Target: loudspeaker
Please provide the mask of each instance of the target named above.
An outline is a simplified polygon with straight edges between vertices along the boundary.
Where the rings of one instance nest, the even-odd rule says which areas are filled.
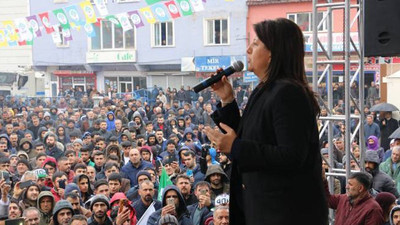
[[[365,45],[365,56],[400,56],[400,0],[364,0],[365,11],[365,15],[364,19],[365,23],[364,41]]]

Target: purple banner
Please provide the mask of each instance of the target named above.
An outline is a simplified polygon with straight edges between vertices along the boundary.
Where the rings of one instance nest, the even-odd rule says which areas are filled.
[[[139,14],[137,10],[133,11],[128,12],[128,15],[131,20],[137,29],[138,28],[144,26],[143,20],[142,19]]]

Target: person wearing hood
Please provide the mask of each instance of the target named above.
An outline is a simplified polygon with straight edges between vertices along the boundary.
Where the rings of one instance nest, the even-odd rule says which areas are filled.
[[[70,220],[74,214],[73,208],[71,204],[71,203],[66,200],[61,200],[57,202],[53,210],[53,224],[56,225],[68,225]]]
[[[133,123],[133,127],[136,131],[137,134],[145,134],[146,132],[146,125],[142,118],[141,114],[137,111],[133,113],[133,117],[132,119]]]
[[[88,220],[88,224],[91,225],[113,225],[111,218],[107,215],[107,211],[110,210],[110,202],[109,198],[104,195],[100,194],[94,196],[91,200],[90,205],[90,210],[92,211],[92,215]]]
[[[55,205],[55,201],[53,196],[51,192],[49,191],[41,191],[39,195],[37,201],[37,205],[39,210],[41,214],[40,223],[40,225],[47,225],[50,223],[52,216],[52,212]]]
[[[382,173],[379,169],[380,160],[376,151],[372,150],[368,150],[366,151],[365,160],[365,170],[372,175],[373,179],[372,184],[372,188],[379,192],[389,192],[396,196],[397,197],[399,197],[399,194],[396,188],[396,186],[391,177],[383,172]]]
[[[31,141],[30,140],[26,138],[22,138],[20,142],[19,143],[19,150],[23,151],[27,153],[29,157],[29,159],[32,159],[36,157],[38,153],[36,151],[33,146]]]
[[[162,216],[169,214],[174,215],[177,219],[180,225],[192,225],[192,221],[184,200],[178,188],[171,185],[166,187],[163,191],[162,198],[162,208],[158,210],[151,214],[148,220],[148,225],[158,225],[160,220]],[[174,200],[173,204],[167,203],[167,199],[172,199]]]
[[[57,147],[57,137],[54,133],[48,132],[44,137],[44,142],[46,146],[46,154],[49,156],[53,157],[57,160],[61,157],[63,156],[63,151]]]
[[[110,110],[107,114],[106,123],[107,121],[107,131],[111,132],[111,131],[115,129],[115,116],[113,112],[111,111]]]
[[[56,130],[56,134],[58,138],[58,141],[62,143],[64,146],[69,143],[71,142],[70,138],[66,131],[65,127],[63,125],[59,125]]]
[[[6,141],[7,145],[7,149],[10,153],[11,154],[15,154],[18,152],[14,151],[16,150],[12,148],[12,144],[7,134],[0,134],[0,141]]]
[[[140,148],[140,152],[142,159],[153,164],[154,167],[155,165],[155,161],[154,157],[155,158],[151,149],[151,147],[147,146],[143,146]]]
[[[30,185],[25,189],[24,190],[19,198],[19,205],[23,210],[29,208],[29,207],[33,207],[37,208],[38,198],[40,192],[40,188],[37,184],[33,183]]]
[[[211,193],[210,191],[212,201],[214,201],[216,197],[217,196],[224,193],[229,195],[230,189],[229,180],[227,176],[220,165],[214,164],[216,165],[210,165],[207,170],[205,177],[205,181],[209,182],[211,185]]]
[[[45,181],[45,186],[52,188],[54,187],[53,183],[52,182],[52,177],[53,175],[56,171],[57,166],[57,162],[55,158],[51,157],[47,157],[43,163],[42,168],[46,171],[47,177]]]
[[[379,146],[379,141],[377,137],[372,135],[368,137],[367,142],[367,150],[373,150],[377,152],[380,160],[380,162],[382,162],[384,157],[384,150],[383,148]]]
[[[52,120],[51,115],[49,112],[45,112],[43,117],[44,117],[42,121],[39,123],[43,126],[47,126],[45,125],[50,124],[53,128],[55,124],[54,120]]]
[[[394,206],[390,212],[389,217],[390,225],[400,225],[400,205],[395,205],[397,206]]]
[[[392,194],[388,192],[381,192],[380,194],[379,192],[375,198],[375,199],[381,207],[383,212],[384,220],[384,224],[382,225],[390,225],[390,213],[393,207],[397,206],[396,201],[396,197]]]
[[[33,141],[36,142],[40,142],[44,143],[44,138],[45,134],[49,131],[48,130],[45,126],[41,126],[43,127],[40,127],[37,134],[39,136]]]
[[[188,128],[185,128],[184,134],[182,139],[179,143],[180,146],[187,145],[191,143],[199,143],[199,142],[194,133],[193,134],[193,130],[190,127],[186,127]]]
[[[118,192],[114,194],[110,201],[110,210],[108,210],[107,215],[111,217],[111,214],[113,210],[119,209],[119,204],[121,200],[123,200],[127,203],[123,206],[126,207],[129,209],[129,213],[130,225],[136,225],[138,219],[137,216],[135,208],[132,205],[132,201],[131,203],[127,197],[126,197],[124,193],[120,192]]]
[[[107,146],[106,151],[105,157],[107,158],[111,155],[116,155],[118,158],[118,162],[122,162],[122,160],[121,151],[122,151],[119,145],[111,144]]]

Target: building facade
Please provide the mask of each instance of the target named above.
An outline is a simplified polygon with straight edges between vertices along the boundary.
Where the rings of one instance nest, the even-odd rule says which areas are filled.
[[[156,85],[163,88],[176,88],[192,86],[201,80],[203,75],[213,71],[217,68],[226,66],[228,60],[244,59],[246,46],[246,23],[247,9],[245,1],[234,1],[214,0],[205,2],[199,1],[204,9],[184,17],[180,10],[181,17],[151,24],[146,21],[142,14],[143,26],[136,28],[130,20],[133,29],[125,31],[104,17],[92,26],[97,36],[89,38],[85,31],[71,28],[70,32],[73,40],[54,44],[52,35],[44,35],[40,38],[35,39],[33,47],[33,62],[35,70],[46,74],[46,94],[55,96],[61,92],[73,88],[80,88],[85,91],[89,86],[94,87],[101,92],[112,90],[116,92],[129,92],[133,90],[152,87]],[[141,9],[149,5],[143,0],[103,0],[110,16]],[[83,1],[71,0],[46,0],[41,4],[31,4],[30,9],[31,15],[68,7],[72,5],[78,5]],[[51,24],[56,24],[58,19],[50,12],[49,19]],[[94,4],[95,14],[100,18],[100,13]],[[205,67],[198,66],[205,63]]]

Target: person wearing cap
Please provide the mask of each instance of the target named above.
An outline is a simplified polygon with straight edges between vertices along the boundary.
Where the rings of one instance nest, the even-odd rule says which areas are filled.
[[[396,184],[393,181],[390,176],[379,170],[380,159],[379,158],[377,151],[371,150],[367,150],[365,156],[364,160],[365,162],[365,170],[372,175],[373,179],[372,184],[372,188],[379,192],[389,192],[393,194],[394,196],[399,197],[399,194],[396,188]]]
[[[53,207],[54,209],[56,203],[52,194],[50,191],[41,191],[39,195],[37,200],[37,204],[39,211],[40,209],[41,216],[40,221],[40,225],[45,225],[49,224],[53,215]]]
[[[385,223],[382,225],[390,225],[390,221],[389,223],[390,218],[389,216],[392,209],[394,207],[397,205],[396,201],[396,197],[392,194],[388,192],[381,192],[376,195],[375,199],[381,207],[382,209]]]
[[[214,201],[216,197],[217,196],[224,193],[228,195],[230,191],[229,180],[227,176],[222,169],[223,168],[219,165],[216,164],[208,166],[208,168],[205,177],[205,181],[209,182],[211,186],[211,191],[210,193],[212,201]]]
[[[66,200],[61,200],[56,203],[54,208],[53,211],[53,221],[54,225],[69,225],[69,222],[72,217],[74,214],[73,208],[71,204],[71,203]]]
[[[151,214],[148,220],[148,225],[157,225],[161,219],[161,217],[168,214],[172,215],[176,217],[180,225],[191,225],[192,221],[184,200],[179,190],[176,186],[171,185],[166,187],[163,191],[162,198],[162,208],[158,210]],[[168,204],[166,199],[174,199],[173,204]]]
[[[92,215],[88,220],[88,224],[91,225],[113,225],[113,223],[110,217],[108,217],[107,212],[110,209],[109,198],[104,195],[100,194],[94,196],[91,200],[90,207],[91,212],[92,210]]]

